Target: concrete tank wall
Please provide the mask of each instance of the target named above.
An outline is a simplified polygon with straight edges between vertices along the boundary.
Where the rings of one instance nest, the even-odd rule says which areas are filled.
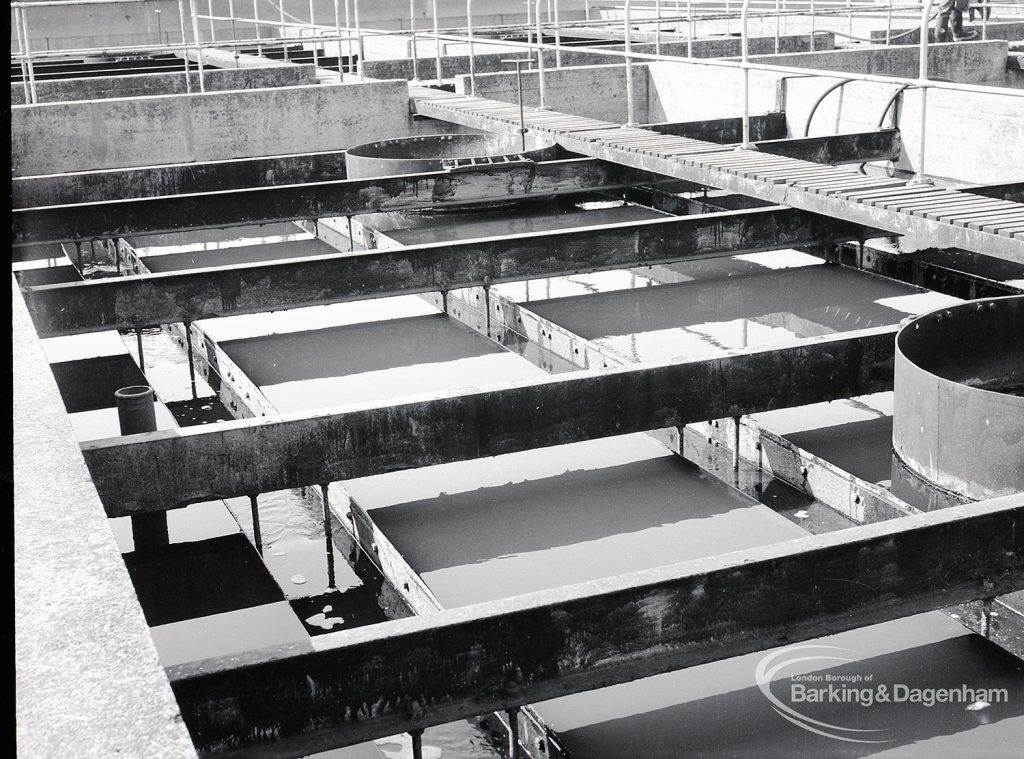
[[[101,100],[94,102],[58,103],[12,107],[12,168],[15,175],[40,174],[335,150],[382,138],[402,136],[418,132],[410,117],[406,82],[377,81],[355,84],[302,86],[199,94]]]
[[[1024,174],[1024,99],[1009,91],[1004,94],[933,89],[929,92],[925,171],[929,174],[967,182],[990,183],[1015,180]],[[682,121],[738,116],[742,113],[743,95],[741,70],[686,63],[650,64],[648,110],[653,120]],[[816,111],[809,132],[810,136],[876,130],[884,109],[898,87],[894,85],[854,82],[829,94]],[[790,136],[802,137],[815,100],[843,77],[795,77],[753,70],[750,76],[751,114],[780,110],[786,113]],[[921,136],[919,116],[920,92],[911,88],[902,94],[896,124],[900,129],[905,152],[896,165],[903,170],[917,171]],[[935,47],[955,59],[962,56],[955,43]],[[999,50],[1004,43],[991,42],[989,50]],[[894,123],[891,110],[884,126]],[[831,57],[835,52],[808,55]]]
[[[35,86],[37,102],[41,103],[180,94],[187,94],[184,72],[102,77],[91,77],[37,81]],[[297,86],[316,83],[315,70],[311,65],[237,69],[204,69],[204,86],[206,91],[219,91]],[[20,83],[11,83],[11,104],[26,104],[24,86]],[[193,65],[189,74],[189,84],[193,92],[199,93],[199,76]]]
[[[1024,387],[1024,296],[970,302],[921,316],[907,324],[898,335],[895,361],[893,446],[896,454],[913,473],[939,488],[976,500],[1024,491],[1024,397],[994,390]]]

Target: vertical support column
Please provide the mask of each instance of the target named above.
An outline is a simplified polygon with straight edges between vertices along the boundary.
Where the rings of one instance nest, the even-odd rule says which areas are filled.
[[[810,0],[810,14],[811,26],[809,34],[809,52],[815,52],[815,23],[816,17],[815,12],[815,0]]]
[[[254,535],[253,536],[254,544],[259,554],[262,556],[263,551],[260,520],[258,508],[258,494],[253,494],[249,496]]]
[[[421,728],[409,731],[411,741],[412,759],[423,759],[422,744],[422,738],[424,730]]]
[[[349,0],[344,0],[344,9],[346,36],[346,73],[353,74],[353,69],[352,63],[353,53],[352,36],[350,20]]]
[[[738,473],[740,462],[741,423],[742,417],[738,416],[733,417],[734,427],[734,437],[733,441],[734,445],[733,456],[733,471]]]
[[[197,389],[195,372],[194,353],[191,329],[192,322],[185,322],[183,324],[186,336],[187,353],[192,396],[194,401],[197,397]]]
[[[660,0],[655,0],[655,12],[657,18],[655,40],[655,54],[661,56],[661,35],[662,31],[661,16],[662,16],[661,9],[661,4]]]
[[[490,285],[486,283],[483,286],[485,298],[486,330],[486,335],[489,339],[491,336],[491,320],[490,299],[489,295],[490,291]]]
[[[213,0],[207,0],[207,11],[209,30],[210,30],[211,42],[216,41],[213,14]]]
[[[742,28],[742,38],[741,42],[743,75],[743,110],[742,133],[742,148],[750,148],[750,91],[749,80],[750,76],[749,59],[748,13],[750,0],[744,0],[741,12]]]
[[[506,710],[509,727],[509,736],[508,753],[509,759],[520,759],[521,756],[519,734],[519,712],[518,708]]]
[[[332,520],[329,499],[329,483],[320,483],[323,503],[323,512],[328,578],[328,588],[335,589],[335,572],[332,527]]]
[[[157,427],[155,412],[155,395],[151,386],[139,385],[119,389],[114,393],[121,435],[130,435],[155,431]],[[169,540],[166,512],[161,511],[151,513],[132,515],[131,520],[134,542],[136,551],[167,545]]]
[[[142,328],[136,328],[136,332],[138,356],[140,370],[145,374],[145,367],[142,334]]]

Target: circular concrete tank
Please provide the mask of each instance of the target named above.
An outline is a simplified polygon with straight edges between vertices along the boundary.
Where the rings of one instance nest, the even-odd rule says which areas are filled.
[[[553,139],[530,134],[526,135],[526,151],[519,135],[473,134],[445,134],[401,138],[369,143],[350,148],[346,154],[346,171],[349,179],[355,179],[421,173],[442,170],[442,161],[456,159],[507,159],[513,160],[520,157],[536,161],[549,160],[557,155],[558,148]]]
[[[919,492],[931,488],[956,500],[978,500],[1024,491],[1024,295],[973,301],[920,316],[906,324],[897,335],[895,357],[893,443],[898,466],[894,466],[893,487]]]

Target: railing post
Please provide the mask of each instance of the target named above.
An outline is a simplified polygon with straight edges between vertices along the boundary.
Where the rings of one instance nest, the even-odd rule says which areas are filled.
[[[633,92],[634,88],[631,55],[631,0],[625,0],[624,13],[624,37],[625,59],[626,97],[626,103],[627,115],[625,126],[635,126],[634,113]]]
[[[556,68],[562,68],[562,61],[561,42],[559,20],[559,0],[554,0],[554,27],[556,51],[555,53],[556,59]]]
[[[253,0],[253,15],[255,35],[257,42],[257,55],[262,57],[262,50],[260,26],[260,22],[258,8],[258,0]],[[336,4],[336,0],[335,1],[335,8]]]
[[[741,12],[741,40],[743,83],[743,109],[742,132],[742,147],[747,150],[750,146],[750,97],[749,78],[750,74],[749,65],[748,13],[750,0],[744,0]]]
[[[441,41],[439,35],[439,25],[437,0],[432,0],[433,26],[435,48],[436,78],[439,84],[443,77],[442,62]]]
[[[237,42],[236,25],[234,7],[234,0],[229,0],[229,9],[228,11],[230,20],[232,41],[232,47],[235,64],[235,69],[239,68],[239,55]]]
[[[912,182],[922,184],[932,184],[926,177],[925,172],[926,124],[928,85],[928,71],[929,63],[928,59],[929,37],[929,15],[933,0],[925,0],[922,5],[920,37],[919,72],[920,103],[919,124],[919,150],[917,172]]]
[[[198,19],[196,7],[196,0],[189,0],[194,41],[196,45],[197,63],[197,67],[200,92],[205,92],[204,71],[202,51],[200,41]]]
[[[810,21],[809,44],[809,52],[815,52],[815,0],[810,0]]]
[[[313,61],[314,69],[314,75],[315,77],[315,72],[319,67],[317,45],[317,34],[315,22],[314,0],[310,0],[309,4],[310,24],[310,36],[312,44]]]
[[[466,7],[468,42],[469,47],[470,91],[470,96],[476,96],[475,62],[474,53],[473,34],[472,11],[472,0],[467,0]],[[529,0],[527,0],[527,5],[529,9]]]
[[[536,5],[534,11],[534,19],[536,27],[537,41],[538,76],[539,86],[539,104],[536,110],[550,110],[546,103],[546,87],[543,42],[540,5],[543,0],[536,0]]]
[[[687,13],[688,25],[687,48],[687,57],[692,59],[693,55],[692,46],[695,29],[695,23],[692,10],[692,0],[687,0]]]
[[[337,63],[339,79],[339,84],[343,82],[342,57],[342,42],[341,21],[341,14],[339,4],[339,0],[334,0],[335,30],[336,36]]]
[[[207,0],[207,11],[209,27],[210,27],[211,41],[212,42],[216,40],[215,33],[213,5],[213,0]]]
[[[359,0],[353,0],[353,20],[356,29],[357,43],[357,54],[358,58],[357,67],[357,73],[360,78],[363,78],[365,51],[363,36],[360,22],[359,9]]]
[[[655,47],[656,45],[655,54],[661,56],[661,4],[660,0],[655,0],[655,10],[657,18]]]
[[[413,74],[412,81],[419,81],[416,39],[415,0],[410,0],[409,6],[410,8],[410,26],[411,42],[412,64]]]
[[[283,46],[283,60],[287,62],[289,60],[288,55],[288,41],[285,16],[284,5],[285,0],[277,0],[279,12],[280,36],[284,41]]]

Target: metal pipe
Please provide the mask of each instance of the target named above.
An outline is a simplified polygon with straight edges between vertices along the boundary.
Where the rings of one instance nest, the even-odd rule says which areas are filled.
[[[809,131],[812,121],[818,107],[829,94],[835,90],[855,80],[849,79],[842,79],[837,83],[829,87],[816,99],[809,112],[805,125],[803,137],[809,137]]]
[[[204,69],[203,62],[202,49],[199,43],[199,31],[196,7],[196,0],[189,0],[194,40],[196,43],[197,65],[200,92],[205,92]]]
[[[630,57],[631,49],[631,4],[632,0],[625,0],[624,13],[624,39],[625,61],[626,95],[627,103],[626,102],[627,117],[625,126],[631,126],[635,125],[633,95],[633,81],[632,62]]]
[[[194,353],[191,331],[191,322],[184,322],[183,325],[185,331],[187,348],[187,354],[191,387],[191,391],[193,400],[197,399],[197,388],[195,372]]]
[[[145,374],[145,367],[142,334],[142,329],[137,327],[136,331],[138,359],[140,370]]]
[[[439,84],[443,78],[442,59],[442,54],[441,43],[439,35],[439,30],[438,7],[437,0],[432,0],[433,28],[435,52],[436,77]]]
[[[886,30],[885,45],[888,46],[891,44],[892,16],[892,6],[891,4],[887,6],[886,19]]]
[[[207,0],[207,8],[209,19],[209,24],[211,39],[211,41],[216,41],[215,31],[213,18],[213,0]]]
[[[178,0],[178,5],[182,45],[187,45],[187,39],[185,19],[184,4],[183,0]],[[183,57],[186,91],[187,94],[191,94],[192,89],[190,80],[188,55],[186,51]]]
[[[412,57],[413,81],[419,81],[416,39],[415,12],[415,0],[410,0],[410,25],[411,43]]]
[[[546,103],[546,88],[544,58],[544,47],[537,47],[539,93],[539,104],[536,110],[550,110]],[[542,45],[543,41],[541,20],[540,5],[543,0],[536,0],[535,12],[534,13],[536,30],[538,45]]]
[[[472,0],[466,0],[467,29],[469,40],[469,62],[470,96],[476,96],[475,60],[474,56],[473,35],[472,10]],[[530,0],[526,0],[528,9]]]

